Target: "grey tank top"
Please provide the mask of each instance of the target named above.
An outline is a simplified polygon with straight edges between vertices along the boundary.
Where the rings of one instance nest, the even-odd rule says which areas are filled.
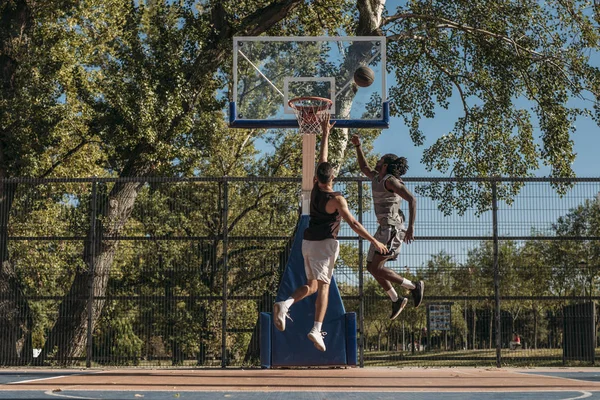
[[[383,177],[380,182],[378,175],[375,175],[372,180],[372,194],[374,205],[374,209],[377,220],[380,225],[391,225],[396,227],[403,228],[404,216],[400,209],[402,198],[398,195],[386,189],[385,182],[394,175],[388,174]]]

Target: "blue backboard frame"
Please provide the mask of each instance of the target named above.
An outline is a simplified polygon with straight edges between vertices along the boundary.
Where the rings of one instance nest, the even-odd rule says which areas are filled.
[[[298,122],[294,114],[287,109],[288,95],[286,80],[330,80],[338,83],[333,88],[331,99],[334,105],[331,118],[337,128],[364,128],[387,129],[390,124],[390,110],[386,92],[386,71],[385,67],[386,55],[385,37],[380,36],[360,37],[233,37],[233,90],[229,108],[229,124],[231,128],[249,129],[262,128],[266,129],[289,128],[299,128]],[[372,108],[374,104],[370,105],[370,114],[368,118],[360,114],[365,102],[353,102],[352,113],[344,111],[343,115],[336,115],[336,97],[345,90],[349,90],[348,84],[352,81],[352,62],[337,72],[348,71],[343,75],[331,75],[327,73],[316,75],[302,73],[295,66],[298,62],[289,62],[295,58],[278,47],[273,47],[277,51],[269,53],[269,58],[260,52],[261,46],[289,46],[290,42],[297,47],[318,43],[330,44],[334,51],[325,50],[321,53],[328,62],[332,62],[330,54],[335,54],[335,48],[341,49],[332,61],[344,60],[356,60],[352,57],[348,58],[349,51],[344,52],[343,46],[367,48],[362,63],[374,69],[376,80],[372,86],[379,95],[380,107]],[[240,101],[244,103],[237,103],[238,95],[250,87],[251,75],[246,75],[249,69],[244,69],[242,65],[254,67],[254,75],[259,77],[284,98],[282,103],[287,110],[278,113],[276,117],[265,117],[257,115],[249,115],[245,96],[240,95]],[[277,66],[283,65],[287,73],[274,76],[263,69],[269,61],[272,65],[274,59]],[[289,93],[290,97],[307,96],[326,96],[309,90],[309,93]],[[359,88],[359,94],[363,96],[369,92]],[[274,81],[283,77],[284,83]],[[242,89],[238,90],[238,82],[242,85]],[[358,97],[356,86],[353,93]]]
[[[236,102],[230,102],[229,113],[229,128],[250,129],[262,128],[266,129],[289,128],[299,128],[297,119],[260,120],[244,119],[236,119]],[[389,101],[384,101],[382,107],[381,120],[367,120],[345,119],[331,119],[331,123],[335,122],[335,128],[360,128],[364,129],[369,128],[388,129],[390,124],[389,113]]]

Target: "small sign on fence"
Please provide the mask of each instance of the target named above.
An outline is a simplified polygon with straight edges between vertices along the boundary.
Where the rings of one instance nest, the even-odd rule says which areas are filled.
[[[451,309],[452,303],[434,303],[428,304],[427,311],[427,316],[428,320],[429,330],[450,331],[451,329]]]

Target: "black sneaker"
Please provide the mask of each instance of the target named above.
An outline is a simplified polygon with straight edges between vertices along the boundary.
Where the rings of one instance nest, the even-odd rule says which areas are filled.
[[[399,316],[399,315],[403,310],[408,302],[408,298],[400,297],[396,302],[392,302],[392,313],[389,320],[393,320]]]
[[[415,287],[416,288],[411,291],[413,298],[415,307],[418,307],[421,303],[423,298],[424,290],[424,283],[423,281],[419,281],[415,283]]]

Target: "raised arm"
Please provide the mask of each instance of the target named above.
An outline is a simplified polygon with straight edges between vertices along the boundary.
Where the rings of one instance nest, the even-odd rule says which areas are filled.
[[[370,235],[366,229],[354,217],[348,208],[347,203],[344,197],[340,196],[336,196],[333,200],[335,203],[337,210],[341,216],[350,226],[358,235],[372,243],[376,247],[377,251],[383,254],[387,253],[387,248],[384,244],[380,242]]]
[[[358,135],[354,134],[351,138],[351,141],[355,147],[357,155],[357,159],[361,170],[368,178],[372,179],[376,175],[376,171],[371,168],[368,164],[366,160],[365,156],[362,150],[360,139]]]
[[[416,198],[406,187],[402,182],[395,178],[392,177],[386,180],[386,188],[392,191],[400,196],[407,201],[409,208],[409,214],[408,225],[406,233],[404,240],[407,243],[411,243],[414,239],[414,224],[416,217]]]
[[[328,140],[329,134],[331,129],[335,123],[335,120],[331,125],[328,120],[322,122],[322,137],[319,157],[318,164],[328,161]]]

